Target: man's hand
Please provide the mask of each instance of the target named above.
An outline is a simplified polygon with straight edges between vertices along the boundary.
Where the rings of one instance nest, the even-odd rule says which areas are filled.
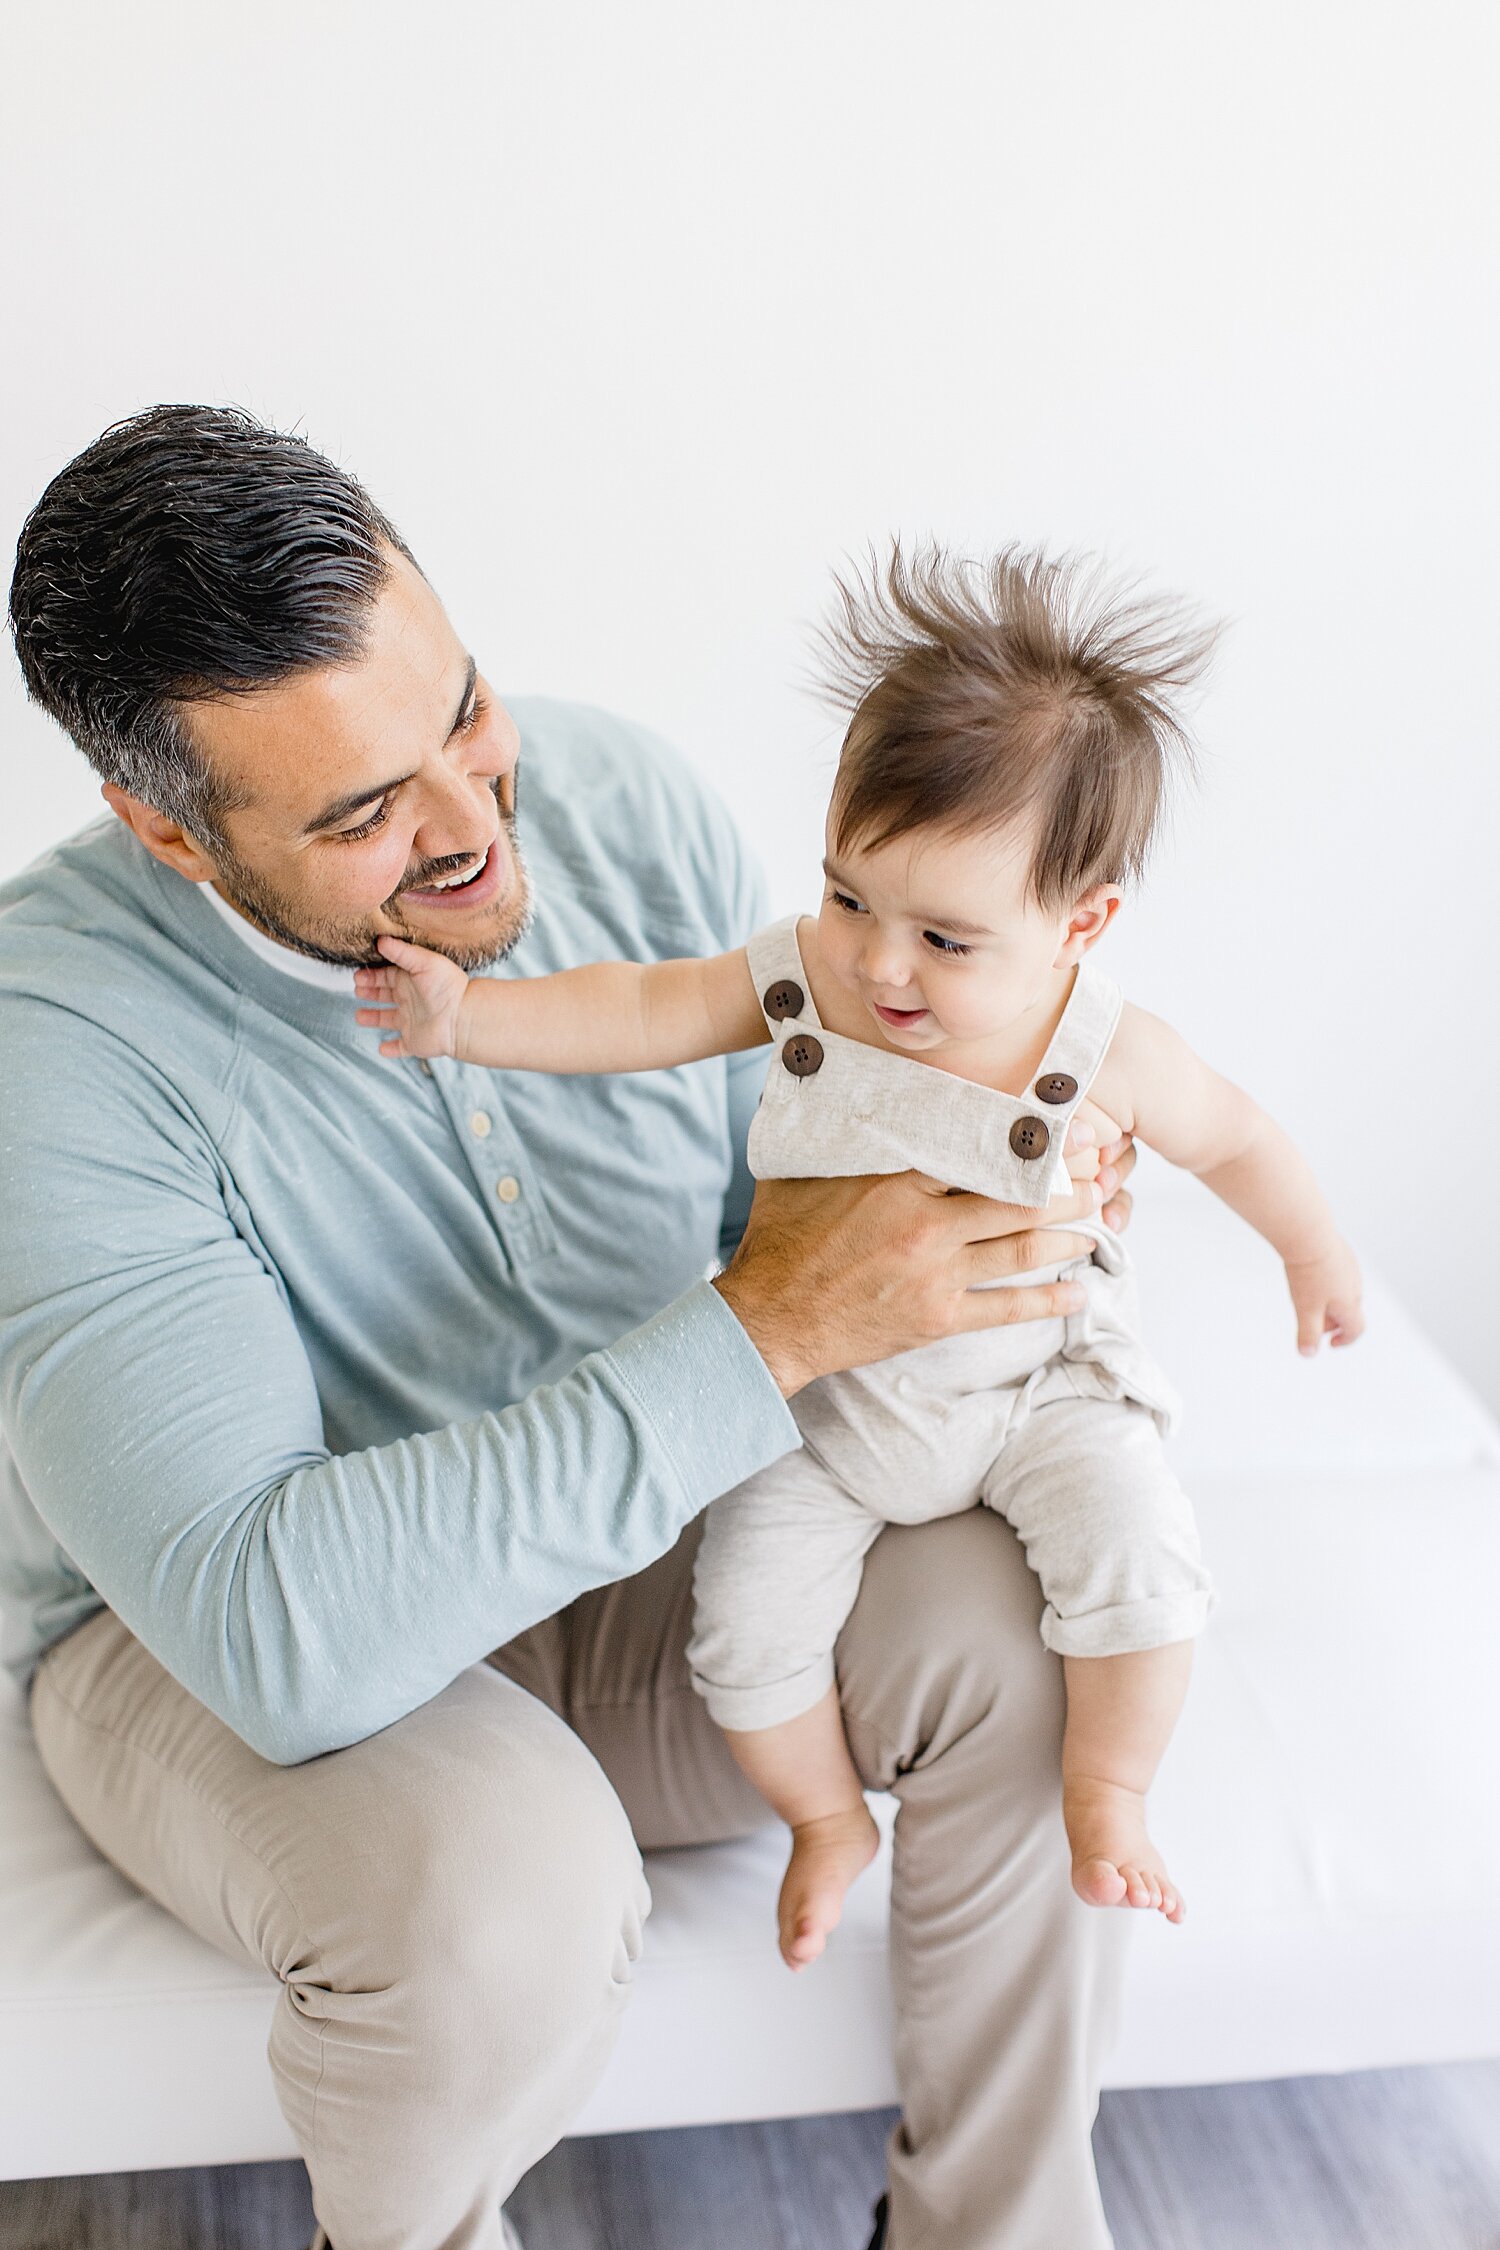
[[[368,1004],[356,1009],[356,1021],[394,1034],[380,1041],[379,1052],[386,1056],[422,1058],[458,1054],[459,1014],[470,983],[465,972],[445,956],[384,934],[377,941],[389,967],[355,970],[356,997]]]
[[[1099,1211],[1102,1191],[1094,1180],[1078,1184],[1072,1198],[1053,1198],[1042,1226],[1037,1213],[967,1193],[955,1193],[919,1173],[888,1176],[759,1182],[743,1239],[732,1262],[715,1284],[752,1339],[787,1397],[823,1374],[884,1359],[951,1334],[1064,1315],[1081,1307],[1084,1294],[1076,1282],[1055,1282],[985,1290],[978,1284],[1006,1281],[1039,1267],[1089,1255],[1090,1238],[1065,1230],[1067,1222]],[[1083,1148],[1080,1159],[1093,1167],[1094,1150]]]

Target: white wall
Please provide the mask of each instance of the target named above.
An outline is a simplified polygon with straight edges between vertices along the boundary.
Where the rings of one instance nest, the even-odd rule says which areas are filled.
[[[795,686],[830,561],[898,528],[980,548],[1015,536],[1100,547],[1234,618],[1202,719],[1208,775],[1112,950],[1117,973],[1298,1130],[1353,1234],[1500,1406],[1499,1227],[1490,1177],[1499,1085],[1489,956],[1495,827],[1495,362],[1491,9],[1480,0],[1205,7],[1197,0],[1055,6],[763,0],[752,10],[688,4],[186,4],[49,5],[8,12],[1,150],[7,333],[0,517],[7,542],[50,473],[109,421],[158,399],[236,401],[307,434],[362,475],[400,523],[498,682],[595,698],[657,722],[715,777],[770,859],[782,903],[810,897],[834,730]],[[93,813],[93,783],[78,756],[27,708],[6,660],[0,874]]]

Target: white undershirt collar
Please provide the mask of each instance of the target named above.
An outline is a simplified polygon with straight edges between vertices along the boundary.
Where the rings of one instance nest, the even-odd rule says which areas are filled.
[[[296,979],[324,990],[338,993],[352,998],[354,993],[354,969],[314,959],[269,937],[228,904],[208,880],[196,886],[223,920],[252,951],[271,966]]]

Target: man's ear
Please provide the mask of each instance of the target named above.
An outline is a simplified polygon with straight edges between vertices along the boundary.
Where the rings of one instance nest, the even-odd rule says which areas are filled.
[[[1072,910],[1061,947],[1053,964],[1054,970],[1073,965],[1096,944],[1122,903],[1122,893],[1118,886],[1100,883],[1083,895]]]
[[[176,823],[111,782],[101,784],[101,795],[112,810],[157,860],[193,883],[201,883],[215,874],[214,864],[205,854],[202,847]]]

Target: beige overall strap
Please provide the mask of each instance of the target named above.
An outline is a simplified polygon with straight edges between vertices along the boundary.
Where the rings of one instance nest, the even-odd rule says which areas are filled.
[[[790,1032],[809,1027],[823,1028],[812,999],[810,985],[797,940],[798,915],[792,915],[753,936],[746,945],[747,960],[758,999],[773,1039],[780,1043]]]

